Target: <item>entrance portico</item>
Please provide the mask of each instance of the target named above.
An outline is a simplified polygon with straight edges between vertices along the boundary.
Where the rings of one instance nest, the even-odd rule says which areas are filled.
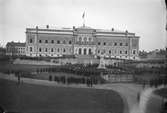
[[[95,55],[95,47],[74,47],[75,51],[75,54],[78,55]]]

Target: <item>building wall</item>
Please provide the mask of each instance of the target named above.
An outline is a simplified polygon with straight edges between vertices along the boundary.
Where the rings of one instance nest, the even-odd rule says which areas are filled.
[[[63,30],[37,29],[39,28],[33,29],[27,29],[26,32],[26,55],[29,56],[51,56],[55,57],[65,55],[74,55],[77,57],[87,57],[92,56],[94,57],[101,56],[103,53],[105,57],[117,58],[130,59],[138,59],[139,41],[139,37],[136,37],[134,33],[120,32],[122,33],[116,32],[98,32],[97,30],[89,28],[85,28],[81,27],[82,28],[74,28],[70,30]]]
[[[10,42],[12,43],[8,43],[6,47],[6,55],[13,56],[22,56],[26,55],[25,52],[26,52],[26,48],[24,43],[18,43]]]

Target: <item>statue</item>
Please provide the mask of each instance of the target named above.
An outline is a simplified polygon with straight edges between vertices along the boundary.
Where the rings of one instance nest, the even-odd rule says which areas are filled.
[[[104,55],[103,52],[100,56],[100,62],[98,68],[103,69],[105,69],[105,63],[104,59]]]

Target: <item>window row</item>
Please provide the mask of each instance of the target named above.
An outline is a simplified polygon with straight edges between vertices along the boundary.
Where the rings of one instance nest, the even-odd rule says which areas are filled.
[[[121,46],[128,46],[128,43],[120,43],[114,42],[116,43],[111,44],[113,43],[107,43],[109,44],[108,45]],[[106,46],[107,44],[106,42],[101,43],[103,42],[98,42],[98,45],[102,45]]]
[[[80,37],[77,39],[81,42],[84,41],[85,42],[89,42],[87,41],[92,42],[93,40],[93,38],[89,37]]]
[[[128,54],[128,51],[127,50],[123,51],[122,50],[118,51],[116,49],[113,53],[114,54],[119,54],[117,53],[122,54]],[[104,53],[109,54],[111,54],[112,52],[112,50],[109,50],[108,52],[105,50],[98,50],[98,54],[106,54]],[[136,54],[136,50],[134,50],[133,49],[132,54]]]
[[[55,51],[60,52],[65,52],[63,53],[67,52],[71,52],[71,48],[40,48],[39,47],[38,52],[50,52],[48,51],[53,52],[57,52]],[[31,48],[30,46],[30,52],[34,51],[33,50],[32,46]]]
[[[72,43],[71,39],[70,41],[63,40],[65,41],[56,40],[58,41],[52,40],[48,41],[50,40],[38,40],[38,43],[50,43],[55,44],[53,43],[62,44],[72,44]],[[31,38],[29,42],[32,43],[33,43],[33,40]]]
[[[109,50],[108,52],[105,50],[98,50],[99,55],[100,53],[103,54],[108,53],[106,54],[111,54],[112,52],[112,50]],[[120,49],[119,54],[128,54],[128,51],[127,50],[123,51],[121,50]],[[116,50],[115,49],[114,54],[117,54],[119,52]]]

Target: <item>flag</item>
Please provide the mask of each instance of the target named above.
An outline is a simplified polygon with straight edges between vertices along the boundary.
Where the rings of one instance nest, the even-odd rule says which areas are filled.
[[[85,16],[85,11],[82,16],[83,19]]]

